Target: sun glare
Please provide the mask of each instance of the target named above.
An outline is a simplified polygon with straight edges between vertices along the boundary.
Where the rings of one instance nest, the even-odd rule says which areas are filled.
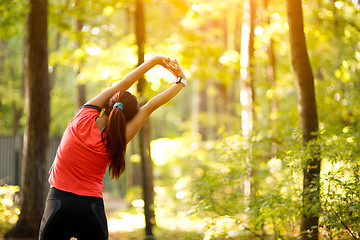
[[[278,13],[273,13],[272,16],[274,19],[279,20],[280,18],[280,14]]]
[[[101,48],[97,46],[95,47],[86,47],[86,51],[89,55],[94,56],[100,54],[102,50],[101,49]]]
[[[264,30],[263,27],[259,26],[257,26],[254,31],[255,35],[259,37],[263,35],[264,34]]]
[[[192,10],[195,11],[199,11],[200,9],[199,5],[197,4],[193,4],[192,6]]]

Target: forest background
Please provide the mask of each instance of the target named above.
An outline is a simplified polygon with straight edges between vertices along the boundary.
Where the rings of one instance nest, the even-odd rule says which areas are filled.
[[[360,239],[360,149],[359,145],[360,87],[360,2],[356,0],[330,0],[302,1],[304,28],[316,95],[318,131],[313,133],[315,137],[304,144],[297,90],[289,37],[288,11],[284,0],[222,0],[174,0],[116,1],[48,0],[48,69],[51,86],[51,105],[50,138],[60,138],[67,124],[81,105],[106,87],[119,80],[139,63],[139,49],[143,46],[143,57],[147,59],[156,54],[178,59],[189,78],[189,84],[177,98],[155,112],[151,117],[150,138],[153,180],[152,190],[156,192],[153,208],[158,224],[161,218],[187,216],[205,223],[195,236],[182,233],[178,239],[251,239],[292,239],[300,236],[304,239]],[[31,7],[25,0],[0,1],[0,135],[5,136],[23,136],[25,128],[25,81],[24,70],[25,18]],[[122,197],[137,210],[142,207],[141,179],[144,174],[140,168],[142,160],[140,137],[129,144],[127,154],[127,170],[118,183],[105,179],[105,189],[111,197]],[[146,74],[146,81],[131,90],[143,102],[170,85],[174,77],[159,66]],[[0,213],[1,228],[4,233],[15,222],[20,212],[6,195],[20,190],[15,187],[3,187],[0,193],[2,197]],[[321,172],[313,186],[319,200],[312,203],[306,199],[303,170],[315,167],[308,162],[314,158],[314,149],[321,162]],[[301,227],[308,212],[319,222],[304,232]],[[139,15],[139,2],[143,8],[142,19]],[[143,21],[143,31],[139,30],[139,19]],[[154,224],[155,218],[150,216],[150,224]]]

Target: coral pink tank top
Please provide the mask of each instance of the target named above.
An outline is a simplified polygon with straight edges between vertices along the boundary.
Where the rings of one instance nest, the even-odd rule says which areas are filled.
[[[54,187],[61,190],[84,196],[103,197],[103,181],[104,175],[108,166],[109,156],[102,138],[102,132],[97,128],[95,119],[99,116],[101,110],[99,107],[91,105],[84,105],[78,112],[68,125],[63,135],[50,171],[49,183]],[[104,134],[104,136],[104,142],[106,139]]]

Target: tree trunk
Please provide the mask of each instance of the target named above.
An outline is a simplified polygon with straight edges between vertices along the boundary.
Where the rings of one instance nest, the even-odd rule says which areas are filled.
[[[8,41],[6,40],[0,39],[0,85],[4,83],[4,78],[5,72],[4,70],[5,58],[7,54],[8,50]],[[2,112],[2,103],[0,98],[0,112]]]
[[[16,136],[18,133],[20,126],[20,119],[23,115],[23,111],[24,109],[13,102],[12,105],[13,118],[11,134],[14,136]]]
[[[50,89],[52,89],[55,84],[56,76],[57,64],[56,64],[54,65],[53,65],[51,70],[49,74]],[[57,52],[58,51],[60,47],[61,37],[61,32],[59,27],[58,26],[57,30],[53,49],[50,51],[55,52]],[[60,13],[63,14],[68,10],[70,0],[66,0],[65,6],[60,10]],[[61,21],[60,24],[63,24]]]
[[[57,64],[53,64],[55,65],[51,66],[51,70],[49,72],[49,79],[51,90],[55,84],[56,72],[57,68]],[[54,50],[53,48],[52,52],[57,52],[60,46],[60,42],[61,34],[59,30],[58,30],[56,34]]]
[[[276,89],[276,76],[275,72],[276,68],[276,60],[274,50],[274,40],[271,35],[269,40],[268,47],[268,54],[269,62],[267,66],[267,73],[268,81],[270,85],[270,89],[269,90],[271,91],[270,98],[270,126],[274,133],[278,131],[277,121],[278,109],[278,103]],[[271,148],[271,152],[273,156],[275,155],[277,150],[276,141],[273,141]],[[271,23],[270,18],[270,13],[268,12],[269,13],[265,15],[265,20],[268,25],[269,27]],[[269,0],[263,0],[264,8],[265,12],[266,11],[268,10],[268,4]]]
[[[82,48],[83,41],[82,34],[83,22],[79,17],[81,13],[79,10],[75,19],[75,30],[77,35],[77,39],[76,44],[78,48]],[[79,108],[83,106],[86,102],[86,89],[85,84],[78,79],[77,81],[78,105]],[[76,0],[75,3],[75,7],[79,9],[81,9],[84,7],[81,1],[82,0]],[[79,62],[77,66],[77,75],[78,77],[81,72],[82,62]]]
[[[192,79],[192,86],[193,90],[192,97],[192,134],[195,135],[199,133],[200,129],[199,123],[200,121],[200,81],[197,79]]]
[[[24,111],[24,106],[16,101],[16,99],[13,99],[11,106],[12,106],[13,117],[12,126],[12,135],[15,136],[17,135],[20,127],[20,120],[23,115]],[[22,66],[22,70],[20,78],[20,91],[22,96],[26,95],[25,94],[25,70],[26,72],[25,65],[25,53],[23,56]],[[17,77],[16,72],[16,71],[13,66],[9,66],[10,70],[9,72],[10,78],[14,83],[14,85]],[[26,44],[26,39],[24,39],[23,44],[24,42],[24,47]],[[9,59],[11,59],[10,52],[9,54]]]
[[[37,239],[38,232],[45,202],[45,198],[47,183],[47,174],[46,174],[49,137],[50,109],[49,105],[50,101],[50,87],[48,79],[47,34],[47,0],[30,0],[30,10],[27,16],[26,27],[26,48],[25,67],[26,71],[25,75],[26,93],[26,119],[24,143],[22,178],[20,207],[21,213],[15,226],[5,234],[4,238],[30,238]]]
[[[219,127],[225,131],[229,130],[227,128],[229,122],[230,116],[229,117],[228,101],[229,97],[228,95],[228,91],[229,93],[227,85],[223,83],[217,85],[217,89],[219,89],[219,95],[218,100],[219,98],[218,105],[217,104],[218,108]]]
[[[79,108],[83,106],[86,102],[86,89],[85,84],[81,83],[78,82],[77,86],[78,94],[78,106]],[[79,71],[78,75],[80,73]]]
[[[254,101],[255,97],[254,88],[253,70],[254,48],[254,29],[255,9],[254,0],[244,0],[243,21],[241,39],[241,73],[240,71],[241,79],[241,95],[242,115],[242,127],[243,135],[248,135],[252,133],[253,129],[253,124],[255,116],[254,107]]]
[[[145,231],[146,235],[145,239],[153,237],[153,233],[152,229],[155,224],[154,199],[154,192],[153,169],[153,163],[151,157],[150,152],[151,130],[150,132],[151,125],[149,119],[141,129],[139,133],[140,146],[141,166],[142,177],[143,197],[144,202],[145,226]]]
[[[201,134],[202,140],[206,141],[207,140],[209,139],[209,130],[208,132],[209,126],[210,126],[208,121],[205,120],[207,119],[209,112],[209,105],[207,97],[207,88],[209,83],[208,82],[204,82],[202,87],[200,82],[199,81],[200,86],[199,93],[199,112],[198,111],[199,115],[198,121],[199,119],[198,125],[199,133]]]
[[[150,154],[150,142],[151,138],[150,125],[150,117],[139,132],[139,139],[141,160],[142,178],[143,197],[145,205],[144,204],[145,222],[145,230],[146,238],[152,238],[153,234],[152,229],[155,224],[154,199],[153,165],[152,160]],[[144,62],[144,57],[145,49],[144,51],[145,41],[145,21],[144,4],[142,0],[136,0],[135,21],[135,28],[136,40],[138,48],[138,66]],[[145,104],[147,100],[145,99],[144,95],[144,91],[146,84],[144,77],[138,80],[138,86],[139,99],[141,99],[141,105]]]
[[[126,6],[123,7],[124,13],[124,26],[125,24],[124,29],[124,36],[128,36],[131,32],[131,27],[132,21],[131,23],[132,17],[132,16],[131,12],[130,7]]]
[[[240,85],[241,90],[240,95],[240,100],[242,108],[241,116],[242,126],[242,133],[244,137],[249,138],[253,133],[255,117],[254,102],[255,95],[254,90],[253,65],[254,53],[254,38],[255,16],[255,0],[244,0],[243,9],[243,19],[241,39],[241,55],[240,64],[241,68],[240,73],[241,80]],[[248,153],[246,157],[246,176],[244,180],[244,189],[245,205],[249,206],[251,200],[255,195],[256,187],[254,175],[256,175],[256,171],[252,167],[252,145],[250,142],[247,147],[248,149]],[[248,216],[245,213],[245,224],[249,223]]]
[[[291,46],[292,64],[294,69],[295,75],[298,99],[298,108],[302,131],[302,138],[304,146],[308,144],[311,140],[316,139],[315,133],[318,129],[318,122],[313,75],[307,52],[306,42],[305,38],[301,0],[287,0],[287,10],[289,25],[290,42]],[[318,239],[318,225],[320,209],[320,194],[319,190],[320,170],[320,153],[316,147],[312,147],[312,152],[310,158],[305,160],[303,172],[304,176],[303,183],[303,210],[301,222],[301,239]]]
[[[234,128],[237,128],[240,124],[235,121],[236,112],[235,109],[235,103],[238,102],[239,90],[240,84],[241,83],[233,81],[233,86],[229,88],[228,109],[228,114],[230,118],[227,124],[227,130],[230,131]],[[235,13],[234,29],[233,32],[234,36],[233,43],[229,43],[234,46],[234,50],[238,52],[239,53],[241,53],[241,41],[242,25],[241,21],[242,9],[241,4],[242,3],[236,2],[234,7]],[[240,68],[235,69],[233,75],[234,73],[234,78],[235,78],[240,75],[241,65]],[[242,120],[240,120],[241,124]]]
[[[189,101],[191,98],[190,93],[187,91],[185,91],[183,95],[182,93],[181,99],[182,97],[182,107],[181,111],[182,111],[181,117],[181,121],[184,122],[188,121],[190,117],[191,108],[191,102]]]

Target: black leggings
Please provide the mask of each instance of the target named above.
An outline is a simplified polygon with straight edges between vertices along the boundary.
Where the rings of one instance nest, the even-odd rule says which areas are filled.
[[[63,191],[53,188],[51,188],[48,195],[44,212],[41,223],[39,234],[39,240],[69,240],[72,236],[80,240],[107,240],[108,236],[107,221],[104,209],[103,199],[98,197],[92,197],[82,196]]]

